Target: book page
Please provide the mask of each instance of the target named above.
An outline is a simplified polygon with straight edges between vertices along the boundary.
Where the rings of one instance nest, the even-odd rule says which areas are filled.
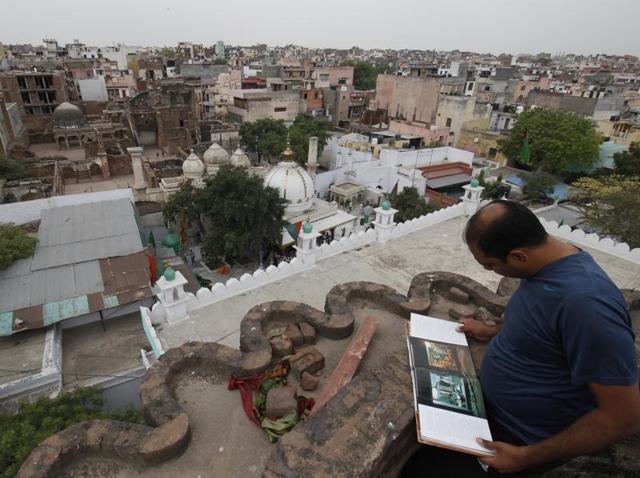
[[[435,318],[418,314],[412,313],[410,323],[410,336],[436,341],[467,346],[468,344],[465,334],[456,330],[460,325],[459,323]]]
[[[422,440],[428,441],[432,440],[447,445],[452,445],[474,451],[480,454],[489,455],[493,453],[476,442],[476,438],[482,438],[488,440],[492,440],[491,434],[489,429],[488,422],[484,419],[418,404],[419,425],[420,427],[419,432]]]

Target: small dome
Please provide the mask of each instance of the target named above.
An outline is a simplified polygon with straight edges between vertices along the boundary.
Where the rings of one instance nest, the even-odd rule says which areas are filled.
[[[240,147],[231,155],[230,161],[233,166],[246,167],[251,167],[251,162],[248,156],[244,152]]]
[[[308,234],[312,232],[313,228],[312,224],[308,221],[304,223],[302,228],[304,233]]]
[[[206,166],[219,165],[226,164],[230,162],[230,156],[219,144],[214,142],[204,153],[203,158],[204,162]]]
[[[282,161],[265,176],[265,185],[279,190],[281,197],[287,201],[287,212],[302,212],[309,209],[312,206],[313,198],[315,194],[314,183],[311,177],[307,171],[296,163],[292,161]]]
[[[182,167],[183,171],[183,175],[188,179],[195,180],[199,179],[203,176],[205,169],[205,165],[196,154],[192,150],[188,157],[184,160]]]
[[[174,280],[175,280],[175,272],[172,268],[168,267],[167,267],[164,272],[163,275],[166,281],[170,282]]]
[[[68,102],[64,102],[56,107],[52,116],[54,126],[60,128],[79,128],[87,123],[83,113],[80,108]]]
[[[179,251],[179,238],[175,232],[169,231],[164,237],[161,242],[163,246],[174,250],[177,255]]]
[[[470,183],[470,186],[475,188],[479,186],[479,182],[478,179],[474,178],[473,178]]]
[[[384,200],[381,206],[383,210],[390,210],[391,208],[391,204],[388,200]]]

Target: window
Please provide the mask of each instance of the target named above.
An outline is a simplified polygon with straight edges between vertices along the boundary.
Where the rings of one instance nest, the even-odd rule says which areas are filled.
[[[485,85],[487,86],[484,86],[484,91],[491,91],[491,89],[489,85]]]
[[[22,92],[21,95],[21,97],[23,104],[29,104],[31,103],[30,96],[28,92]]]
[[[451,118],[447,118],[446,123],[446,127],[450,127],[452,123],[452,119]]]
[[[306,93],[304,93],[303,97],[305,98],[303,99],[308,99],[308,94]]]
[[[285,107],[275,107],[274,110],[274,112],[286,112],[287,110],[287,108]]]
[[[320,76],[320,81],[324,82],[329,81],[329,74],[327,73],[321,73]]]
[[[526,85],[524,85],[521,87],[521,91],[525,91],[526,89]]]
[[[469,82],[467,85],[467,91],[469,91],[473,89],[474,84],[473,82]]]
[[[26,78],[22,77],[18,77],[17,79],[18,85],[20,89],[27,89],[27,85]]]
[[[184,120],[180,119],[182,120],[179,120],[179,125],[180,127],[184,127]]]

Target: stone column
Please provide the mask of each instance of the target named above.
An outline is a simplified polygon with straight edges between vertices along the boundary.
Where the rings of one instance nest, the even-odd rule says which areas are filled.
[[[319,249],[317,245],[317,238],[321,235],[318,233],[313,231],[312,225],[307,221],[303,226],[297,238],[297,245],[295,246],[296,252],[296,257],[306,265],[311,265],[315,264]]]
[[[478,210],[480,205],[482,192],[485,188],[479,185],[478,179],[472,179],[471,183],[462,187],[465,191],[463,198],[462,197],[465,207],[465,215],[470,216],[474,214]]]
[[[103,179],[110,179],[111,177],[110,171],[109,167],[107,154],[103,147],[100,147],[98,151],[97,157],[103,174]]]
[[[313,180],[315,180],[316,173],[318,162],[317,164],[318,154],[318,137],[309,137],[309,147],[308,154],[307,169]]]
[[[134,176],[134,189],[146,189],[142,164],[142,159],[143,147],[128,147],[127,151],[131,157]]]
[[[376,233],[377,241],[382,243],[386,242],[391,238],[391,234],[395,223],[393,222],[394,216],[397,210],[393,209],[389,201],[385,200],[380,207],[374,209],[376,216],[374,224]]]

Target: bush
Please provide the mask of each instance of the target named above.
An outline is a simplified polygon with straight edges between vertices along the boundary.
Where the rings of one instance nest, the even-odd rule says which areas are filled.
[[[553,187],[558,181],[556,177],[543,171],[538,171],[525,178],[526,183],[523,188],[523,192],[528,198],[543,201],[549,199],[548,195],[553,192]]]
[[[18,227],[12,224],[0,224],[0,270],[6,269],[17,260],[27,258],[33,255],[38,240],[30,236],[24,231]]]
[[[100,388],[88,387],[61,394],[57,399],[40,398],[34,403],[23,403],[17,415],[0,414],[0,429],[2,433],[0,437],[0,478],[11,478],[15,475],[23,462],[40,443],[52,435],[78,422],[94,419],[110,419],[135,423],[144,423],[141,413],[131,407],[119,412],[101,412],[103,401]]]

